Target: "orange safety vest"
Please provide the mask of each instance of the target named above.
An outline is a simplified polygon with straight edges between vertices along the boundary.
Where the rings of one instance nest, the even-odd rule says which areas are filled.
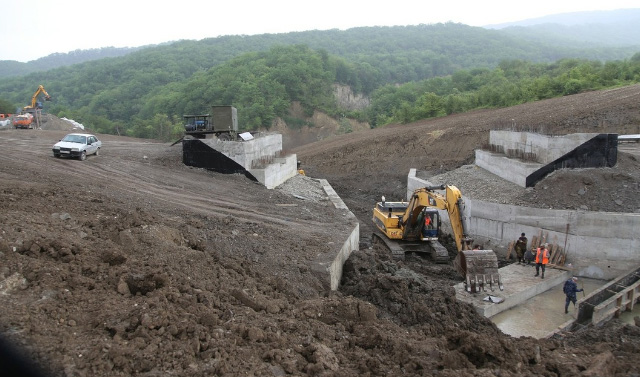
[[[541,254],[542,248],[538,248],[537,250],[535,262],[537,263],[548,264],[549,262],[549,253],[548,249],[544,249],[544,251],[546,252],[542,253],[542,258],[540,258]],[[539,260],[542,259],[541,261]]]
[[[425,219],[425,225],[428,226],[431,224],[431,219],[428,215]]]

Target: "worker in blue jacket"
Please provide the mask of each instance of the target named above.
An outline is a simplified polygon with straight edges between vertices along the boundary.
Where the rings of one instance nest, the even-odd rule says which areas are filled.
[[[568,313],[569,302],[573,302],[574,306],[575,306],[577,300],[576,293],[585,290],[577,288],[577,283],[578,277],[572,277],[566,281],[564,285],[563,290],[566,296],[565,307],[565,313]]]

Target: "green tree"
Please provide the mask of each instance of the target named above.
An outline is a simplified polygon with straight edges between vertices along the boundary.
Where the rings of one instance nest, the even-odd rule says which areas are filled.
[[[0,99],[0,114],[10,114],[14,113],[17,107],[17,106],[13,104],[7,100],[3,99]]]
[[[434,93],[424,93],[418,100],[416,109],[412,117],[413,121],[426,118],[430,118],[444,115],[446,114],[443,99]]]
[[[579,93],[582,89],[582,83],[580,80],[574,79],[569,79],[565,84],[563,94],[566,95],[570,95]]]

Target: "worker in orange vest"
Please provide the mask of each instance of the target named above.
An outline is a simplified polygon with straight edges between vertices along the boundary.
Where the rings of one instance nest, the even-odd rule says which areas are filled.
[[[425,227],[428,229],[432,228],[431,227],[431,225],[432,221],[430,216],[428,214],[425,218]]]
[[[535,260],[536,264],[536,272],[535,277],[540,276],[540,268],[542,271],[541,279],[544,279],[544,275],[546,266],[549,262],[549,252],[546,244],[539,246],[536,252],[536,256]]]

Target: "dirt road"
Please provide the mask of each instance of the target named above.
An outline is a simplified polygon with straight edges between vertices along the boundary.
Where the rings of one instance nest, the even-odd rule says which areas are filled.
[[[559,132],[583,127],[575,124],[580,119],[587,130],[637,128],[640,86],[618,92],[590,93],[576,97],[586,106],[561,113],[553,109],[567,109],[569,97],[513,109],[475,112],[417,124],[364,132],[307,146],[298,152],[310,176],[327,178],[361,222],[362,248],[347,261],[340,291],[332,293],[309,265],[318,255],[334,250],[334,236],[345,231],[340,214],[324,199],[300,201],[294,189],[268,190],[242,176],[218,174],[183,166],[179,146],[99,134],[105,145],[100,156],[81,161],[52,158],[49,147],[69,130],[0,130],[0,334],[27,351],[28,355],[54,376],[247,376],[319,375],[324,376],[401,375],[483,376],[574,375],[625,376],[640,373],[640,328],[613,322],[604,327],[549,340],[515,339],[501,333],[491,322],[454,298],[452,285],[461,279],[450,265],[435,265],[420,259],[392,260],[387,252],[366,241],[371,205],[382,192],[389,198],[404,193],[404,179],[409,167],[443,172],[471,161],[473,149],[487,140],[486,132],[496,122],[509,125],[515,114],[528,114],[532,127],[557,123]]]

